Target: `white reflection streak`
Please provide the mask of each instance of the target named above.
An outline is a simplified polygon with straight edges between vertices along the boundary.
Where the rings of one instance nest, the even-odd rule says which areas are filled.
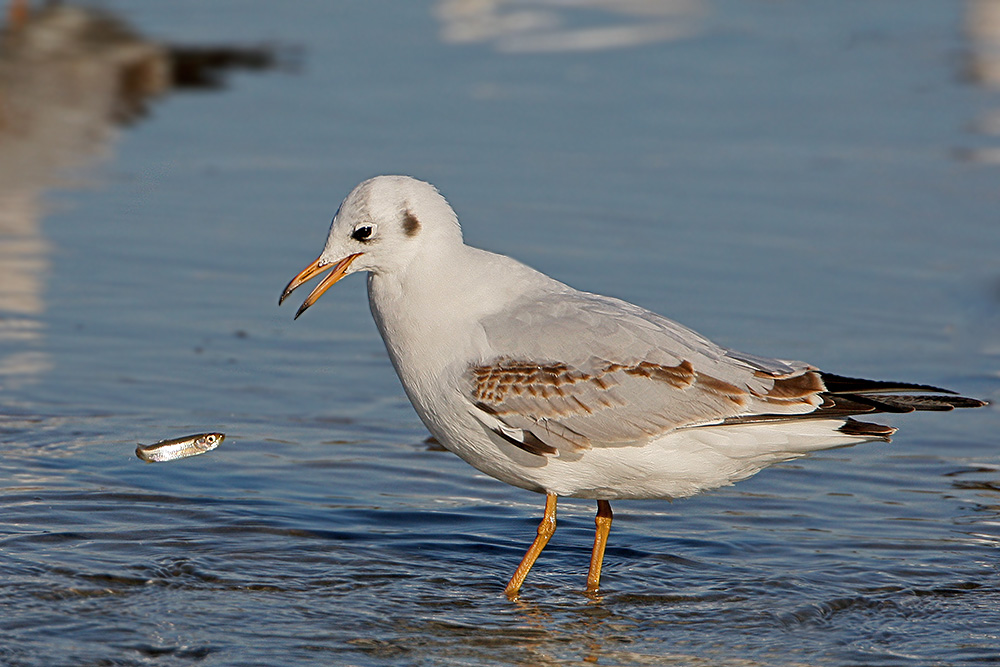
[[[38,232],[36,200],[7,192],[6,183],[0,170],[0,213],[0,389],[9,388],[20,380],[35,376],[49,369],[50,363],[47,354],[31,347],[41,336],[41,323],[37,317],[44,309],[42,297],[42,277],[48,267],[48,245]]]
[[[632,47],[650,43],[677,40],[697,33],[706,10],[704,0],[438,0],[436,14],[442,24],[442,39],[448,43],[492,43],[499,51],[513,53],[572,52],[605,50]],[[605,19],[595,24],[591,21],[584,26],[573,20],[585,12]]]
[[[48,241],[43,237],[40,222],[45,212],[44,193],[51,188],[69,185],[69,170],[89,163],[102,156],[116,134],[115,126],[142,112],[142,100],[165,90],[170,70],[163,48],[137,39],[123,24],[100,12],[67,6],[55,6],[36,12],[12,12],[12,22],[0,31],[0,389],[10,389],[32,381],[51,367],[51,359],[42,346],[45,278],[50,266]]]

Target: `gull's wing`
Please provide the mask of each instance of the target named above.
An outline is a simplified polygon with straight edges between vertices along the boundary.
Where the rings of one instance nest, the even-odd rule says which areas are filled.
[[[677,323],[621,300],[568,290],[526,300],[480,322],[493,355],[470,365],[465,374],[467,394],[481,422],[500,436],[529,451],[539,454],[642,442],[676,429],[760,415],[790,415],[814,412],[823,402],[824,385],[819,373],[809,365],[748,356],[720,347]]]

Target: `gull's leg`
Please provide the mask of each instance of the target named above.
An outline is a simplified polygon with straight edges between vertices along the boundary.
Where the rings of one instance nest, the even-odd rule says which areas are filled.
[[[587,580],[587,591],[591,593],[597,592],[601,574],[603,559],[613,515],[609,501],[603,500],[598,500],[598,508],[595,520],[596,526],[594,545],[590,567]]]
[[[508,597],[514,598],[517,594],[532,566],[554,533],[556,526],[556,515],[557,495],[547,493],[544,514],[537,530],[537,536],[529,548],[506,587],[505,592]]]

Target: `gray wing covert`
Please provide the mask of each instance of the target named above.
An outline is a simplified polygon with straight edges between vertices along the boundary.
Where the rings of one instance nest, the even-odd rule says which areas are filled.
[[[623,301],[572,291],[534,300],[482,321],[493,354],[466,369],[468,396],[483,423],[533,454],[571,452],[598,446],[640,444],[674,429],[721,422],[729,418],[760,412],[786,414],[811,412],[821,401],[822,381],[811,366],[744,355],[722,348],[677,323]]]

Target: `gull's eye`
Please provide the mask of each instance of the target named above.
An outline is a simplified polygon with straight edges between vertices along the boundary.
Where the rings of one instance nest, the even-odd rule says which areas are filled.
[[[351,237],[356,240],[364,242],[370,240],[374,233],[374,226],[370,225],[365,225],[357,228],[352,232]]]

